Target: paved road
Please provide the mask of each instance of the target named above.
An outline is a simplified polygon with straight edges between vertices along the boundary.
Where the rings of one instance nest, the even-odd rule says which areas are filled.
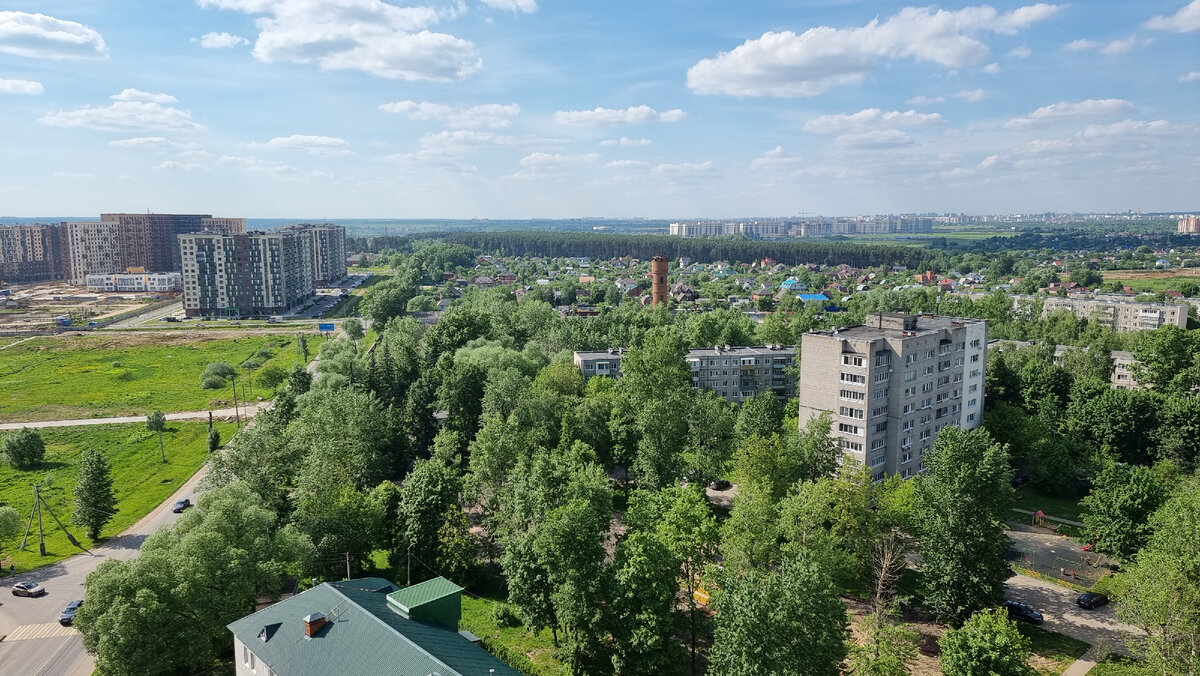
[[[167,315],[181,313],[183,312],[183,303],[181,301],[149,311],[141,313],[109,325],[104,329],[113,329],[132,328],[148,322],[156,320]]]
[[[39,598],[2,596],[0,603],[0,635],[11,637],[0,641],[0,676],[31,676],[90,675],[94,669],[93,659],[83,651],[80,637],[71,630],[56,629],[59,614],[69,601],[83,597],[83,585],[86,575],[107,559],[126,560],[136,556],[144,539],[160,527],[174,522],[181,516],[171,512],[170,507],[174,501],[186,497],[195,501],[197,485],[206,472],[207,467],[203,467],[166,501],[121,535],[88,553],[82,553],[59,562],[12,578],[0,578],[7,584],[28,580],[37,581],[47,588],[48,594]]]
[[[18,430],[24,427],[34,428],[65,427],[89,425],[133,423],[145,423],[146,415],[134,416],[65,420],[37,421],[6,423],[0,423],[0,430]],[[166,420],[191,420],[200,419],[207,420],[210,412],[214,418],[234,420],[235,416],[235,409],[233,407],[208,411],[179,412],[166,414]],[[269,402],[251,404],[246,407],[239,405],[236,413],[243,418],[252,417],[259,411],[268,406]]]
[[[1045,619],[1043,627],[1048,630],[1060,633],[1115,652],[1127,654],[1126,638],[1142,634],[1139,629],[1116,620],[1112,604],[1093,610],[1084,610],[1075,603],[1079,593],[1065,587],[1023,575],[1018,575],[1008,580],[1007,599],[1023,602],[1041,612]]]

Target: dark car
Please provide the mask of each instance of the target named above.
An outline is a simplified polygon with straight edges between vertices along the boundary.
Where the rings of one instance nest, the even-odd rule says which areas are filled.
[[[67,626],[71,625],[78,611],[79,607],[83,604],[83,600],[72,600],[61,613],[59,621],[62,625]]]
[[[173,504],[172,511],[175,513],[181,513],[188,508],[192,506],[192,504],[189,499],[185,498],[177,501]]]
[[[11,593],[15,596],[36,597],[44,595],[47,593],[46,589],[39,584],[34,582],[20,582],[13,585]]]
[[[1088,592],[1081,595],[1077,600],[1077,604],[1082,608],[1090,610],[1098,608],[1107,604],[1109,600],[1107,596],[1103,594],[1094,592]]]
[[[1041,613],[1022,603],[1011,601],[1005,601],[1004,606],[1008,613],[1009,619],[1018,620],[1035,624],[1040,624],[1045,620]]]
[[[731,484],[728,480],[722,479],[718,479],[713,481],[709,484],[709,488],[716,491],[723,491],[727,490],[731,488]]]

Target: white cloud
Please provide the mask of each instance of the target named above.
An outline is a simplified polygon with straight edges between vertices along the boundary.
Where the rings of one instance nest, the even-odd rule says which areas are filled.
[[[713,58],[703,59],[689,69],[687,83],[692,90],[702,94],[792,97],[817,95],[834,86],[861,83],[880,61],[909,58],[919,62],[928,61],[950,69],[985,63],[990,53],[988,47],[976,36],[983,32],[1013,34],[1033,23],[1051,18],[1061,11],[1062,6],[1039,3],[1002,14],[990,6],[978,6],[952,11],[907,7],[883,21],[875,19],[864,26],[845,29],[822,26],[810,29],[799,35],[790,31],[765,33]]]
[[[44,93],[44,87],[40,82],[27,80],[15,79],[0,79],[0,94],[17,94],[36,95]]]
[[[111,141],[107,145],[114,147],[159,150],[166,150],[196,148],[195,144],[177,142],[161,136],[151,136],[149,137],[136,137]]]
[[[484,4],[490,7],[498,9],[511,11],[515,13],[533,13],[537,11],[538,7],[536,0],[481,0]]]
[[[102,36],[95,30],[82,24],[45,15],[15,11],[0,11],[0,52],[30,58],[60,59],[107,58],[109,53]]]
[[[985,90],[981,89],[970,89],[968,90],[962,90],[952,95],[955,97],[970,103],[977,102],[983,100],[986,96]]]
[[[605,147],[618,146],[647,146],[652,144],[651,139],[641,138],[622,137],[619,139],[605,139],[598,144]]]
[[[677,122],[686,116],[683,110],[676,109],[660,112],[646,105],[641,105],[624,109],[614,109],[598,107],[592,110],[568,111],[559,111],[554,114],[555,121],[559,124],[581,126],[594,126],[628,124],[650,121]]]
[[[650,166],[648,162],[638,160],[626,159],[621,159],[608,162],[603,166],[610,168],[644,168]]]
[[[1155,139],[1165,139],[1187,132],[1192,132],[1193,128],[1170,124],[1164,120],[1147,121],[1131,119],[1109,124],[1092,124],[1068,138],[1052,139],[1038,139],[1030,142],[1023,150],[1028,154],[1065,154],[1098,153],[1110,149],[1130,149],[1135,142],[1143,142]]]
[[[191,119],[191,112],[163,104],[173,102],[175,98],[166,94],[152,94],[134,89],[127,89],[113,96],[114,103],[104,107],[86,106],[72,110],[49,113],[38,119],[39,123],[49,126],[72,128],[85,128],[106,131],[168,130],[195,130],[205,128]]]
[[[1021,45],[1008,52],[1008,56],[1015,58],[1023,59],[1028,57],[1032,54],[1032,50],[1027,45]]]
[[[316,64],[322,71],[357,70],[385,78],[412,81],[450,81],[466,78],[480,69],[483,64],[471,42],[445,33],[430,32],[429,28],[444,18],[452,18],[464,11],[465,5],[455,4],[441,11],[427,6],[400,7],[380,0],[197,0],[198,5],[262,15],[254,22],[259,31],[252,54],[259,60],[269,63],[279,61]]]
[[[1178,126],[1170,125],[1166,120],[1144,121],[1131,119],[1105,125],[1091,124],[1076,135],[1081,138],[1088,139],[1128,138],[1132,137],[1161,135],[1175,132],[1180,130]]]
[[[995,166],[1001,159],[1000,155],[994,154],[988,156],[977,165],[976,169],[982,171]]]
[[[907,104],[922,106],[945,102],[945,97],[943,96],[930,97],[922,95],[919,95],[907,100]]]
[[[1135,108],[1130,102],[1122,99],[1090,99],[1077,102],[1063,101],[1038,108],[1027,116],[1008,120],[1003,126],[1010,129],[1023,129],[1048,124],[1056,120],[1086,117],[1097,117],[1128,114]]]
[[[243,37],[224,32],[210,32],[198,38],[192,38],[191,42],[199,44],[202,48],[215,49],[229,48],[245,44],[249,44],[249,40]]]
[[[504,128],[511,124],[511,119],[520,113],[520,106],[516,104],[485,104],[467,107],[456,107],[424,101],[403,100],[380,105],[379,109],[384,112],[408,115],[409,119],[426,120],[442,120],[448,127],[467,128]]]
[[[913,139],[906,133],[897,129],[876,130],[853,132],[840,135],[835,140],[838,145],[853,148],[884,148],[910,146],[914,144]]]
[[[1002,72],[1002,68],[999,64],[995,63],[990,63],[982,69],[984,73],[990,74],[994,75]]]
[[[1194,0],[1170,16],[1156,15],[1144,23],[1144,27],[1148,29],[1181,32],[1200,31],[1200,0]]]
[[[788,154],[781,145],[765,152],[763,156],[752,160],[750,166],[756,169],[784,169],[792,167],[802,163],[806,160],[802,156]]]
[[[1200,80],[1200,71],[1191,71],[1179,76],[1178,81],[1182,83],[1183,82],[1190,82]]]
[[[699,163],[688,162],[678,163],[662,163],[655,166],[653,172],[663,174],[682,173],[703,173],[708,172],[715,168],[712,160]]]
[[[228,155],[219,157],[218,162],[222,164],[237,166],[247,171],[274,174],[286,174],[295,172],[297,170],[293,166],[250,156],[231,156]]]
[[[1083,51],[1095,49],[1098,49],[1103,43],[1085,39],[1078,39],[1068,43],[1064,48],[1069,51]]]
[[[186,171],[194,171],[204,168],[199,163],[190,163],[168,160],[152,167],[154,170],[163,171],[169,170]]]
[[[1066,44],[1065,49],[1069,51],[1095,51],[1108,56],[1118,56],[1131,52],[1136,48],[1148,46],[1153,42],[1153,38],[1139,37],[1131,34],[1129,37],[1105,42],[1101,42],[1084,39],[1078,39]]]
[[[881,128],[909,127],[941,123],[943,119],[939,113],[920,113],[914,110],[885,112],[878,108],[869,108],[850,114],[835,114],[819,116],[806,122],[803,127],[806,131],[817,133],[837,133],[849,130],[870,127]]]
[[[595,153],[570,155],[541,152],[534,152],[527,155],[520,160],[520,165],[524,167],[545,167],[552,166],[559,167],[567,165],[588,164],[596,162],[600,159],[600,155]]]
[[[275,137],[266,142],[248,144],[248,147],[272,150],[301,150],[313,155],[325,156],[350,154],[348,148],[349,142],[342,138],[313,135],[296,134],[284,137]]]
[[[390,155],[385,158],[392,161],[425,160],[442,158],[448,155],[458,155],[490,148],[524,149],[529,151],[550,146],[561,145],[561,141],[554,139],[512,136],[472,130],[448,130],[424,135],[418,140],[419,150],[415,153]]]

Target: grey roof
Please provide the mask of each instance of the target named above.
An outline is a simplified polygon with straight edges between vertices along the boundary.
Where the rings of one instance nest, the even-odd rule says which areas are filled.
[[[325,583],[227,625],[237,638],[279,676],[325,676],[329,674],[370,674],[374,676],[426,676],[434,672],[447,676],[488,676],[493,669],[496,676],[520,676],[518,672],[462,636],[454,629],[436,623],[407,619],[388,607],[387,594],[398,590],[396,586],[382,578],[365,578],[343,582]],[[316,612],[324,613],[329,620],[311,639],[306,636],[303,617]]]
[[[864,325],[856,325],[837,329],[814,331],[810,333],[847,339],[862,340],[872,340],[884,338],[896,338],[905,334],[902,330],[893,328]],[[922,336],[939,333],[945,330],[964,325],[973,325],[986,322],[981,319],[926,315],[917,315],[916,329],[911,335]],[[905,313],[878,313],[887,316],[900,317]]]

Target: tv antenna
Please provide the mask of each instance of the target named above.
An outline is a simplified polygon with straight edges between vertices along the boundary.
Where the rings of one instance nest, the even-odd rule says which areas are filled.
[[[20,550],[26,550],[27,541],[31,531],[33,520],[36,514],[39,531],[39,547],[41,556],[46,556],[45,538],[41,510],[43,506],[67,537],[70,543],[84,551],[90,553],[66,528],[54,513],[40,494],[40,484],[34,484],[35,499],[25,534],[20,545]]]

